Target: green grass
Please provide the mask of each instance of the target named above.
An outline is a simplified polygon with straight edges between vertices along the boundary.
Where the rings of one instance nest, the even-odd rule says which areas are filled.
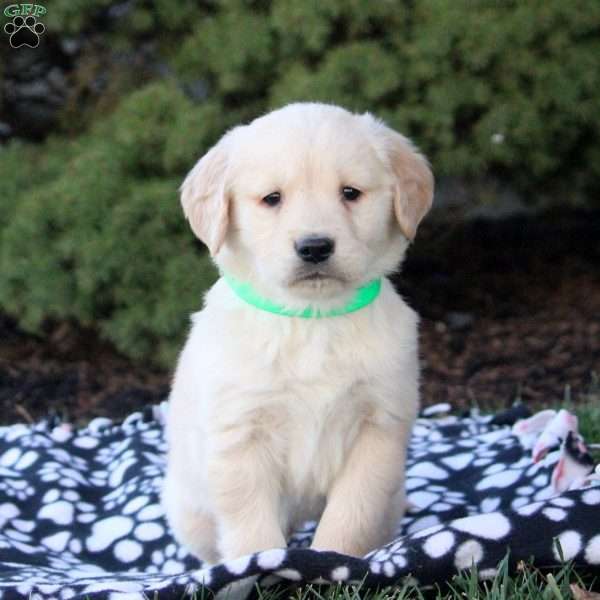
[[[571,410],[576,413],[579,419],[579,430],[585,441],[595,447],[590,449],[595,462],[600,462],[600,375],[595,372],[591,372],[591,380],[588,389],[577,402],[573,402],[568,386],[565,392],[565,405]]]
[[[597,583],[590,574],[583,577],[576,573],[571,564],[551,571],[541,571],[530,564],[519,563],[516,574],[510,574],[508,556],[500,562],[496,578],[481,582],[476,568],[458,574],[445,584],[425,588],[417,586],[408,580],[397,587],[378,590],[367,590],[360,584],[353,585],[345,584],[326,586],[309,585],[292,589],[274,589],[258,590],[258,595],[261,600],[466,600],[568,600],[574,598],[571,586],[574,585],[583,590],[593,589]],[[194,596],[193,600],[209,600],[214,596],[209,592],[203,591]]]
[[[520,564],[517,569],[517,574],[510,574],[508,556],[499,565],[498,573],[494,579],[480,582],[476,567],[455,576],[444,585],[431,586],[427,588],[419,587],[408,581],[396,587],[379,590],[365,590],[362,585],[350,585],[320,586],[310,585],[292,590],[259,590],[258,594],[261,600],[465,600],[568,600],[574,598],[571,588],[572,584],[584,590],[589,590],[598,586],[592,575],[580,576],[569,563],[560,569],[542,572],[531,565]]]

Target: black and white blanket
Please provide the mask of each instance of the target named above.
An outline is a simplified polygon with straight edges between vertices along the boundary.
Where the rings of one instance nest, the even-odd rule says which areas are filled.
[[[495,416],[428,416],[418,419],[410,446],[407,480],[411,510],[399,525],[396,540],[361,559],[308,549],[315,523],[308,523],[292,536],[288,550],[274,549],[206,568],[175,543],[166,524],[159,500],[165,453],[163,425],[166,408],[166,404],[133,414],[121,424],[98,418],[84,429],[74,430],[66,424],[48,422],[0,428],[0,598],[79,598],[142,599],[159,590],[161,599],[176,598],[205,586],[216,592],[244,594],[258,585],[316,582],[363,581],[365,586],[388,586],[409,575],[424,585],[445,580],[457,571],[476,564],[482,577],[492,576],[498,563],[510,548],[512,561],[534,557],[537,565],[551,565],[566,560],[600,569],[600,486],[591,459],[576,429],[576,419],[564,411],[545,411],[529,419],[521,406]]]

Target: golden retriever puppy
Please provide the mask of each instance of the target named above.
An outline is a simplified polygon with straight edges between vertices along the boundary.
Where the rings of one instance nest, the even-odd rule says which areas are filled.
[[[175,537],[201,559],[212,562],[285,545],[291,528],[306,519],[319,519],[312,547],[360,556],[389,540],[404,510],[404,467],[406,448],[418,406],[417,316],[397,294],[385,276],[395,271],[432,201],[433,179],[427,161],[408,140],[369,114],[356,115],[333,105],[297,102],[230,131],[194,166],[182,185],[182,205],[193,231],[208,247],[222,276],[206,295],[203,309],[193,315],[191,332],[178,362],[170,396],[167,430],[169,453],[162,500]]]

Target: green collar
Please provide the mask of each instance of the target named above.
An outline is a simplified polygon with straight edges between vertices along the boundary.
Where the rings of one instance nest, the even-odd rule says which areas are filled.
[[[234,278],[229,275],[224,275],[225,280],[238,297],[247,303],[261,310],[284,316],[306,318],[319,318],[340,316],[357,311],[371,304],[379,295],[381,288],[381,279],[376,279],[357,289],[354,295],[344,306],[325,311],[321,311],[310,306],[300,310],[288,309],[281,305],[259,295],[249,283],[245,283]]]

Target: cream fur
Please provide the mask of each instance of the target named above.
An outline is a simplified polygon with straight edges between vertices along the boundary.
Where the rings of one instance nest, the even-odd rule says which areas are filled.
[[[404,507],[404,462],[406,446],[418,406],[417,317],[385,279],[380,296],[369,306],[349,315],[320,319],[291,318],[260,311],[242,302],[221,278],[206,295],[204,309],[193,316],[191,333],[179,359],[171,391],[168,427],[169,454],[163,496],[166,512],[176,537],[203,560],[213,561],[285,545],[290,529],[304,519],[321,517],[312,547],[360,555],[389,539]],[[431,202],[434,182],[425,160],[408,141],[369,115],[355,115],[337,107],[319,104],[293,104],[231,131],[191,171],[182,187],[182,205],[195,233],[208,245],[219,268],[253,284],[260,293],[289,306],[329,308],[344,304],[358,286],[395,270]],[[335,238],[335,253],[327,262],[314,267],[322,276],[317,280],[303,280],[307,267],[294,252],[293,242],[315,232]],[[350,185],[364,192],[354,203],[342,199],[340,189]],[[266,207],[261,198],[275,191],[282,193],[280,206]]]

